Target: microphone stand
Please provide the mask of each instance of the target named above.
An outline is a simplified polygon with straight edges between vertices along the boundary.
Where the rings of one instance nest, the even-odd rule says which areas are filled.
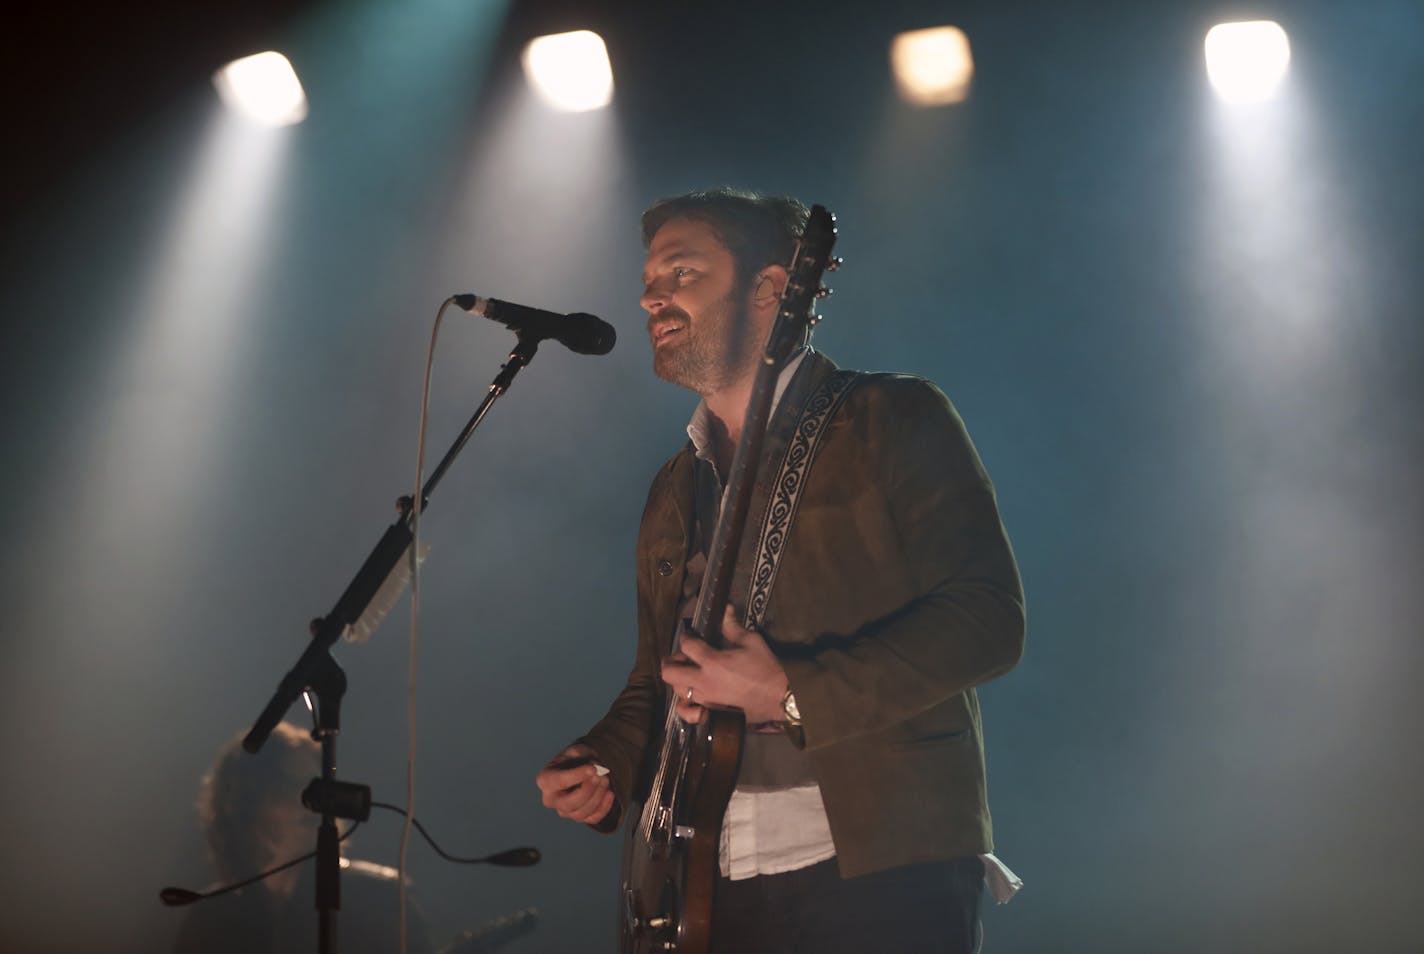
[[[256,754],[296,699],[308,690],[316,697],[316,726],[312,735],[322,746],[322,774],[303,794],[303,804],[322,815],[317,841],[316,904],[319,919],[318,954],[337,954],[337,913],[340,909],[338,816],[363,821],[369,815],[370,787],[336,781],[336,738],[340,730],[340,706],[347,684],[345,674],[328,651],[347,628],[355,624],[388,576],[407,552],[413,540],[414,501],[403,495],[397,504],[400,517],[389,526],[330,612],[310,622],[311,642],[287,674],[243,741],[244,750]],[[519,371],[531,362],[541,338],[521,332],[513,349],[490,386],[486,396],[421,490],[421,511],[428,505],[429,497],[495,401],[508,390]]]

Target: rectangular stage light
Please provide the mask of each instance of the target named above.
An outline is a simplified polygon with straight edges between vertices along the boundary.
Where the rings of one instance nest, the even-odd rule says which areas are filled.
[[[952,26],[942,26],[903,33],[894,38],[891,48],[891,64],[901,97],[911,103],[928,106],[958,103],[967,98],[974,67],[969,41],[964,31]]]
[[[307,115],[307,101],[301,83],[287,58],[279,52],[267,51],[233,61],[214,74],[213,81],[224,104],[240,113],[268,126],[284,126],[301,122]]]
[[[1284,77],[1290,60],[1289,41],[1283,28],[1275,21],[1250,21],[1218,24],[1209,30],[1205,39],[1205,55],[1208,79],[1220,98],[1231,103],[1261,102],[1272,98]]]
[[[613,74],[604,41],[596,32],[583,30],[537,37],[528,44],[523,55],[523,67],[532,85],[549,104],[562,111],[588,111],[604,107],[611,101],[613,92]]]

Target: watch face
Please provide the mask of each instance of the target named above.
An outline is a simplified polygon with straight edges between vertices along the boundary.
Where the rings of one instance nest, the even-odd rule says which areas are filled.
[[[783,708],[790,721],[794,724],[799,724],[801,721],[801,715],[794,696],[789,690],[783,700]]]

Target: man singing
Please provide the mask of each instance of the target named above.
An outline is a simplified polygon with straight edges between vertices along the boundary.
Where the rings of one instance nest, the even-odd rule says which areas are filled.
[[[986,856],[993,850],[976,686],[1011,670],[1022,654],[1025,613],[1020,580],[987,475],[954,408],[936,386],[921,378],[885,373],[847,375],[807,346],[781,372],[767,446],[785,445],[803,412],[834,380],[849,383],[821,433],[756,631],[742,627],[748,587],[744,566],[724,622],[721,649],[677,630],[696,599],[726,476],[741,434],[762,348],[775,317],[808,209],[797,200],[721,189],[661,200],[642,216],[646,258],[643,295],[656,375],[702,397],[687,428],[689,442],[654,476],[636,547],[638,638],[634,669],[606,716],[537,775],[544,803],[563,817],[611,832],[630,803],[666,697],[674,700],[679,717],[695,723],[708,707],[741,709],[748,725],[740,772],[723,821],[711,937],[716,952],[971,952],[975,947]],[[753,519],[767,511],[766,501],[752,501]]]

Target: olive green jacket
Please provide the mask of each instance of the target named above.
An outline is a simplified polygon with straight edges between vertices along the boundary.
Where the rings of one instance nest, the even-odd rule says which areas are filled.
[[[979,705],[973,687],[1012,669],[1022,654],[1025,617],[1020,579],[987,476],[956,412],[936,386],[918,377],[880,373],[864,375],[828,424],[788,539],[761,628],[784,667],[804,722],[804,742],[814,766],[844,878],[906,864],[974,855],[992,850]],[[658,669],[674,632],[692,529],[693,453],[689,445],[671,459],[653,480],[636,547],[638,643],[634,668],[607,715],[583,738],[607,766],[620,807],[631,803],[650,738],[661,727],[663,698]],[[811,352],[786,392],[780,407],[795,409],[835,368],[827,358]],[[753,547],[768,494],[759,486],[746,536]],[[783,434],[790,432],[788,415],[778,414]],[[780,461],[769,433],[769,460]]]

